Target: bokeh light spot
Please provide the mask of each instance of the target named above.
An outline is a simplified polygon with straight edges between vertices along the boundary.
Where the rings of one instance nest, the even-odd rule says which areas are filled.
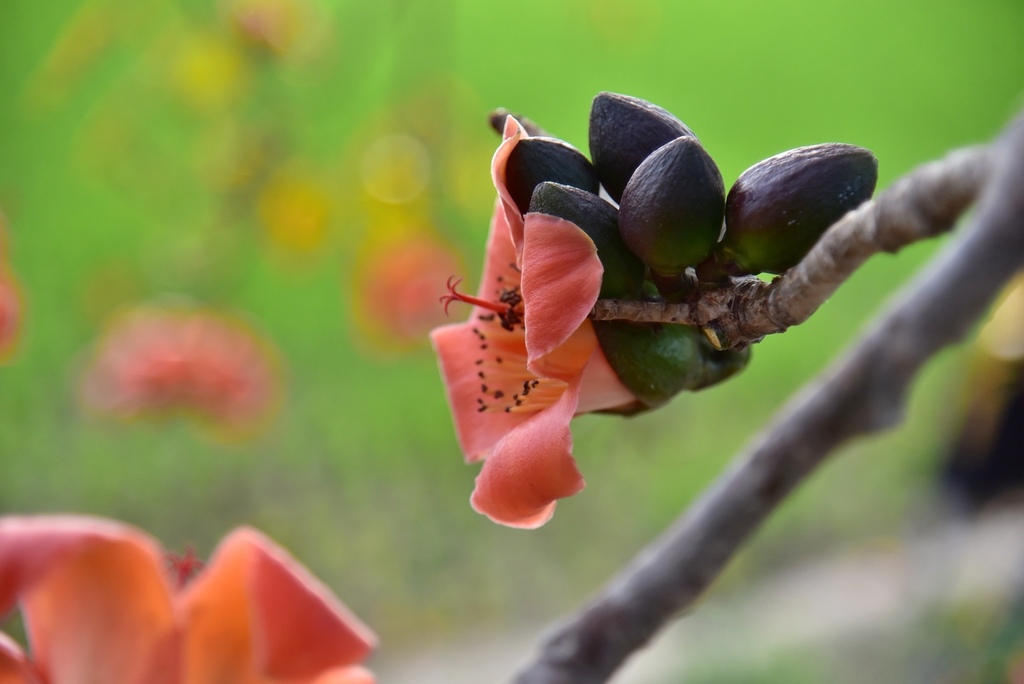
[[[430,176],[430,158],[427,149],[418,138],[403,134],[393,134],[378,138],[367,149],[362,158],[361,171],[362,182],[367,193],[379,201],[395,204],[408,202],[416,198],[427,186]]]

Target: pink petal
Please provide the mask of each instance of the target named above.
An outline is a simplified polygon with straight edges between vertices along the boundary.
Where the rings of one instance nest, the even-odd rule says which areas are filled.
[[[117,523],[85,517],[45,516],[0,518],[0,614],[7,612],[15,600],[21,601],[34,662],[47,681],[59,683],[95,682],[112,683],[171,682],[175,672],[149,670],[174,639],[175,626],[169,588],[162,569],[161,551],[150,538],[133,529]]]
[[[39,684],[39,680],[18,644],[4,634],[0,633],[0,684]]]
[[[187,625],[186,684],[219,684],[223,682],[261,682],[281,679],[312,680],[327,670],[353,665],[365,657],[376,642],[375,636],[317,580],[284,551],[258,532],[244,527],[229,535],[218,548],[211,563],[193,582],[182,596],[182,613]]]
[[[440,368],[460,445],[468,462],[477,460],[511,429],[529,418],[528,414],[499,411],[480,413],[477,399],[481,397],[481,387],[488,379],[478,377],[481,372],[489,373],[491,369],[526,375],[526,350],[522,330],[506,331],[494,319],[493,312],[474,306],[469,318],[465,323],[440,327],[431,332],[431,341],[438,356]],[[497,301],[503,290],[513,290],[520,285],[520,275],[515,266],[515,253],[500,202],[496,202],[487,243],[484,269],[477,296],[488,301]]]
[[[557,499],[570,496],[582,490],[585,484],[571,455],[572,441],[569,423],[575,412],[579,398],[580,380],[576,379],[565,391],[557,402],[514,429],[497,444],[478,475],[471,501],[473,508],[498,523],[513,527],[532,529],[543,525],[553,514]]]
[[[477,296],[483,299],[492,300],[502,289],[518,287],[521,279],[516,254],[516,246],[513,241],[507,217],[503,211],[500,200],[496,200],[489,229],[485,252],[485,261]]]
[[[598,347],[593,354],[583,372],[582,377],[579,403],[577,407],[577,415],[595,411],[629,406],[635,402],[636,398],[634,394],[626,388],[610,365],[602,350]],[[588,322],[588,327],[593,328]]]
[[[503,141],[494,154],[491,166],[492,179],[499,196],[499,207],[504,217],[511,236],[515,251],[517,264],[522,253],[523,245],[523,217],[507,188],[506,179],[506,167],[509,156],[520,139],[529,137],[524,128],[512,116],[508,116],[505,121]]]
[[[478,400],[485,395],[481,392],[482,383],[489,380],[478,377],[478,372],[491,372],[498,364],[487,364],[487,371],[480,370],[485,365],[476,363],[482,359],[479,340],[470,322],[436,329],[431,332],[431,339],[437,355],[459,443],[467,461],[472,462],[480,459],[508,432],[528,419],[532,414],[499,410],[481,412]],[[510,347],[501,344],[501,338],[491,342],[487,351],[494,353],[487,358],[501,358],[504,365],[511,366],[516,365],[523,374],[527,373],[525,362],[525,347],[519,332],[517,344]]]
[[[557,217],[530,212],[526,217],[522,266],[522,288],[528,357],[531,369],[537,371],[533,364],[564,344],[586,320],[599,295],[603,271],[594,242],[575,224]],[[578,359],[577,369],[568,376],[577,375],[589,357],[589,352]]]

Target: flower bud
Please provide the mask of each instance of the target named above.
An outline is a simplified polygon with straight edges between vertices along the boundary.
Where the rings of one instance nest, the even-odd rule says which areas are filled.
[[[721,232],[724,210],[724,187],[721,175],[714,162],[695,138],[685,136],[677,138],[656,150],[638,167],[623,192],[619,215],[620,232],[626,245],[657,274],[668,276],[680,274],[688,267],[698,264],[711,252]]]
[[[757,163],[742,174],[730,190],[726,204],[726,234],[718,249],[720,262],[731,261],[747,273],[782,273],[796,264],[804,257],[825,230],[848,212],[870,198],[877,182],[877,160],[869,150],[849,144],[829,143],[790,150]]]
[[[504,108],[499,108],[492,111],[488,117],[488,121],[492,129],[500,136],[503,134],[507,117],[512,116],[528,134],[529,136],[542,137],[548,135],[545,130],[533,121],[521,114],[510,111]]]
[[[573,187],[550,182],[542,182],[535,188],[529,209],[531,213],[541,213],[561,218],[573,223],[586,233],[593,241],[604,270],[600,293],[600,298],[638,298],[641,293],[646,269],[643,263],[633,255],[622,241],[618,227],[618,210],[610,203],[593,194]]]
[[[638,399],[645,409],[657,408],[682,390],[696,390],[721,382],[741,370],[749,360],[749,350],[737,351],[715,351],[699,329],[693,326],[678,325],[640,324],[624,321],[594,321],[593,326],[605,357],[622,382]]]
[[[669,142],[681,136],[697,138],[688,127],[666,110],[638,98],[606,92],[601,92],[593,101],[590,118],[589,137],[590,151],[601,182],[614,201],[620,201],[626,184],[639,165],[654,151]]]
[[[534,189],[540,182],[551,181],[579,188],[597,195],[600,183],[593,165],[577,150],[567,143],[553,138],[539,137],[527,137],[518,141],[508,157],[506,168],[506,185],[519,211],[524,214],[528,211]]]

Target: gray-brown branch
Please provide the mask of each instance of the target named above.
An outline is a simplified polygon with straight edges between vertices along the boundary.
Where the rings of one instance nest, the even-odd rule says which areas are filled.
[[[517,684],[588,684],[606,681],[628,656],[646,644],[673,616],[690,606],[707,589],[733,555],[783,499],[838,446],[856,436],[881,430],[899,423],[909,383],[926,361],[942,348],[962,339],[1013,274],[1024,265],[1024,116],[992,148],[992,174],[983,191],[973,221],[896,298],[845,356],[794,396],[721,478],[674,524],[615,577],[581,612],[556,628],[545,638],[538,656],[515,677]],[[968,187],[978,179],[978,168],[958,154],[937,165],[926,166],[880,198],[875,210],[866,208],[844,220],[835,232],[875,232],[893,216],[940,216],[944,222],[963,208],[965,192],[956,197],[933,195],[937,187]],[[831,282],[818,267],[800,276],[813,283]],[[952,178],[952,167],[974,179],[960,184]],[[933,230],[916,219],[911,233]],[[857,228],[862,213],[871,213],[870,225]],[[905,238],[882,242],[884,249],[901,244]],[[919,204],[925,200],[938,202],[932,209]],[[865,259],[859,247],[853,261]],[[934,186],[929,190],[916,189],[915,184]]]
[[[944,159],[924,165],[900,180],[874,200],[849,213],[828,230],[799,264],[768,284],[755,277],[735,278],[726,286],[702,292],[695,302],[676,304],[622,300],[598,300],[591,314],[593,320],[624,320],[701,325],[716,345],[722,348],[742,347],[807,320],[861,264],[878,252],[895,252],[912,243],[948,231],[960,215],[974,200],[991,166],[991,150],[987,147],[973,147],[952,152]]]

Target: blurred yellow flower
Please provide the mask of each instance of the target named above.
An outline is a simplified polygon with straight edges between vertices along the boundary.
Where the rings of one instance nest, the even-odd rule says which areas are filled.
[[[331,208],[330,200],[324,188],[311,178],[290,172],[280,172],[263,189],[258,199],[258,214],[272,243],[286,250],[294,252],[310,252],[320,247],[325,241]]]
[[[373,141],[365,151],[362,158],[361,169],[362,184],[367,194],[379,201],[392,204],[400,204],[413,200],[425,190],[430,179],[431,165],[429,153],[420,138],[405,134],[392,134],[380,137]]]
[[[182,46],[174,66],[174,80],[178,93],[188,104],[201,111],[208,111],[221,109],[238,99],[248,84],[247,66],[242,54],[230,42],[215,36],[198,34],[188,38]]]

